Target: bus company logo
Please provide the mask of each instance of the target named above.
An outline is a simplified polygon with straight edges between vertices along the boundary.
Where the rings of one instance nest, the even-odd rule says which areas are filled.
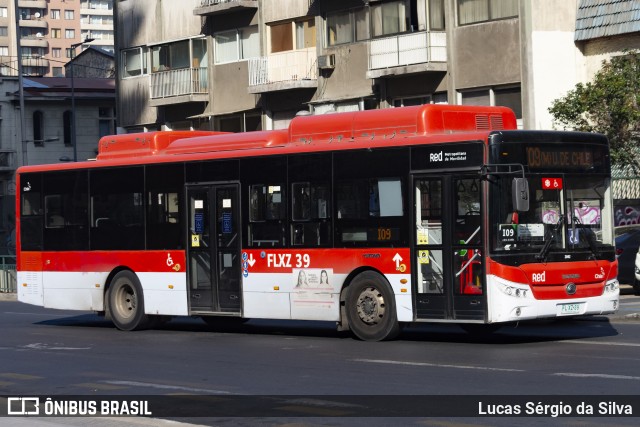
[[[40,402],[38,397],[7,397],[7,415],[40,415]]]
[[[594,279],[598,280],[599,279],[604,279],[605,275],[605,272],[603,268],[601,266],[600,271],[599,275],[597,272],[594,276]]]
[[[544,283],[546,280],[546,271],[544,271],[540,273],[532,273],[532,282],[535,283]]]
[[[442,162],[443,160],[443,151],[438,152],[440,153],[430,153],[429,156],[429,160],[432,162]]]

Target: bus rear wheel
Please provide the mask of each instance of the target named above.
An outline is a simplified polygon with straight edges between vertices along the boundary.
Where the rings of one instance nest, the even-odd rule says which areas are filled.
[[[144,303],[142,289],[138,279],[133,272],[125,270],[116,274],[112,280],[109,288],[108,303],[109,313],[112,321],[117,328],[121,330],[128,331],[143,329],[147,327],[149,323],[149,316],[145,315],[144,310]]]
[[[380,341],[394,339],[400,331],[400,326],[397,320],[394,295],[388,283],[379,273],[368,271],[356,276],[347,289],[346,304],[346,314],[351,331],[356,337],[364,341]]]

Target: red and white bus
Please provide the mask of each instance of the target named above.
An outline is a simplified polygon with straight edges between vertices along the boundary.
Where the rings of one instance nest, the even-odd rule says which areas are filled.
[[[349,329],[361,340],[393,339],[402,324],[414,322],[454,322],[471,329],[533,319],[614,313],[618,308],[619,292],[614,248],[609,148],[602,135],[567,132],[518,131],[514,114],[506,108],[439,105],[422,106],[294,118],[288,129],[234,134],[215,132],[155,132],[104,137],[100,140],[98,159],[83,162],[23,167],[18,170],[17,223],[18,298],[22,302],[57,309],[91,310],[107,314],[120,330],[142,329],[170,316],[200,316],[209,323],[248,318],[334,320],[341,330]]]

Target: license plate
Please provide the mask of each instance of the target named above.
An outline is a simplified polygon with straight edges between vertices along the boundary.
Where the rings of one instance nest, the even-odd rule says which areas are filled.
[[[573,303],[571,304],[562,304],[560,305],[561,311],[560,309],[560,314],[579,314],[581,310],[581,305],[583,304],[577,303]]]

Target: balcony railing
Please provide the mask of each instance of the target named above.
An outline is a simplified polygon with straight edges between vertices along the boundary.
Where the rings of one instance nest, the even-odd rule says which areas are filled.
[[[208,94],[208,69],[204,67],[198,68],[188,68],[173,70],[157,72],[151,74],[150,85],[152,99],[156,99],[197,94]]]
[[[311,48],[277,53],[269,55],[265,57],[253,58],[249,60],[249,91],[253,93],[258,93],[262,91],[270,91],[263,85],[278,85],[273,90],[287,89],[299,87],[317,87],[317,55],[315,47]],[[252,87],[259,87],[260,86],[268,90],[252,90]]]
[[[254,9],[258,8],[258,0],[201,0],[199,6],[194,9],[194,13],[198,15],[211,15],[233,11],[244,8],[249,8]]]
[[[373,70],[433,62],[447,62],[446,43],[446,32],[421,32],[395,36],[379,39],[370,40],[369,70]]]

